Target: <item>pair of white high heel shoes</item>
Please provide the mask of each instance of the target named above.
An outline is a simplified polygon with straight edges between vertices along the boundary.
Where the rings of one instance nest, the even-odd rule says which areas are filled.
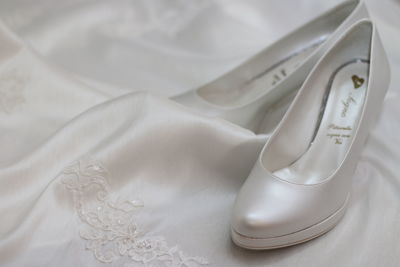
[[[267,141],[253,169],[238,195],[234,206],[231,227],[232,239],[237,245],[252,249],[269,249],[293,245],[312,239],[332,229],[343,216],[349,197],[351,178],[371,125],[379,111],[389,84],[390,72],[387,59],[374,23],[368,19],[368,13],[363,2],[353,0],[341,4],[285,37],[232,71],[205,86],[174,99],[207,115],[220,117],[252,130],[262,132],[267,110],[276,102],[293,92],[297,92],[289,108]]]

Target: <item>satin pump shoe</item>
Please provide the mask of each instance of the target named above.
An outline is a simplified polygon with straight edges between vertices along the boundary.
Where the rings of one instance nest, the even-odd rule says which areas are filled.
[[[270,132],[275,128],[276,124],[265,123],[266,113],[272,104],[279,102],[288,103],[284,109],[285,112],[293,94],[298,90],[311,69],[326,50],[347,28],[360,19],[368,17],[368,13],[363,2],[353,0],[345,2],[337,6],[301,27],[256,55],[240,66],[217,79],[202,87],[179,96],[172,99],[205,115],[222,118],[258,133]],[[284,112],[281,112],[277,121],[282,118]],[[290,100],[284,100],[287,95]]]
[[[265,145],[251,173],[238,194],[234,207],[231,225],[232,240],[238,245],[250,249],[270,249],[293,245],[312,239],[332,229],[339,221],[344,214],[349,197],[351,179],[371,126],[381,107],[390,79],[389,65],[378,34],[374,24],[368,20],[361,20],[347,30],[318,62],[305,81],[285,115]]]

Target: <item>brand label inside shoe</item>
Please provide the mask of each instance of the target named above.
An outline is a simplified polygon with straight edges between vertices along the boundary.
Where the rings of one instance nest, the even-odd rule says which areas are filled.
[[[345,118],[349,109],[352,104],[357,104],[356,100],[353,97],[351,93],[349,93],[348,97],[344,100],[341,101],[343,108],[341,113],[341,117],[344,118]]]
[[[271,85],[275,85],[286,77],[287,75],[286,69],[282,68],[284,69],[279,69],[281,70],[273,75],[273,79]]]
[[[357,89],[362,86],[365,80],[364,79],[357,76],[358,75],[354,75],[353,74],[352,79],[354,86],[354,88]]]
[[[353,128],[351,124],[347,124],[351,121],[356,121],[356,112],[358,115],[359,109],[359,99],[363,100],[365,93],[359,93],[360,88],[364,85],[365,79],[358,75],[354,74],[349,77],[345,78],[344,81],[339,98],[340,102],[340,117],[336,116],[335,123],[330,123],[327,128],[327,132],[326,134],[329,139],[333,140],[334,144],[341,145],[350,138]],[[341,78],[340,73],[337,78]]]
[[[328,127],[329,133],[328,131],[327,135],[330,139],[334,140],[335,144],[342,144],[344,139],[350,138],[351,136],[350,134],[352,130],[352,127],[350,126],[341,126],[334,124],[330,124]]]

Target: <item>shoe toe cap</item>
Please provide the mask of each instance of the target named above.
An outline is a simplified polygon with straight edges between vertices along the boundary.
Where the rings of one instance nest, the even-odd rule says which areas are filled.
[[[290,232],[291,225],[294,221],[282,211],[273,211],[269,209],[265,209],[257,210],[249,208],[249,209],[240,209],[235,209],[234,214],[231,222],[233,230],[238,234],[253,238],[266,238],[279,236]]]

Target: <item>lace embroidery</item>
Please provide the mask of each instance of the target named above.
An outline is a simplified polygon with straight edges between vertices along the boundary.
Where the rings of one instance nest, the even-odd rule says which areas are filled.
[[[34,21],[44,16],[43,14],[56,11],[61,9],[65,9],[72,5],[76,4],[80,2],[84,2],[84,0],[69,0],[62,3],[51,1],[35,1],[35,5],[18,5],[18,8],[14,9],[9,8],[7,12],[3,12],[2,16],[2,20],[8,24],[12,28],[17,30],[17,31],[29,25],[32,25]],[[57,9],[54,8],[57,7]]]
[[[206,1],[188,0],[176,0],[173,5],[163,5],[159,7],[148,5],[145,9],[141,10],[137,8],[132,8],[132,3],[126,2],[112,3],[113,14],[106,20],[96,25],[95,30],[99,33],[112,38],[121,39],[129,39],[134,40],[139,36],[143,35],[150,32],[158,32],[168,36],[173,36],[184,30],[187,25],[203,11],[209,7],[210,3]],[[105,2],[101,7],[105,9],[109,9],[110,2]]]
[[[26,83],[28,79],[27,75],[21,71],[16,68],[13,68],[0,73],[0,108],[3,112],[8,113],[12,113],[16,107],[25,101],[25,99],[23,95],[23,91],[25,88]]]
[[[80,219],[83,224],[79,235],[86,240],[86,249],[91,250],[100,262],[109,263],[113,262],[124,257],[129,257],[133,262],[142,266],[174,266],[191,267],[208,264],[207,260],[199,257],[188,257],[176,246],[170,247],[163,237],[155,236],[148,236],[140,231],[135,222],[135,214],[139,208],[143,207],[143,203],[139,200],[127,201],[115,200],[111,199],[109,186],[107,180],[108,172],[104,166],[99,162],[90,158],[85,158],[73,163],[62,171],[62,182],[66,187],[72,193],[76,210]]]

